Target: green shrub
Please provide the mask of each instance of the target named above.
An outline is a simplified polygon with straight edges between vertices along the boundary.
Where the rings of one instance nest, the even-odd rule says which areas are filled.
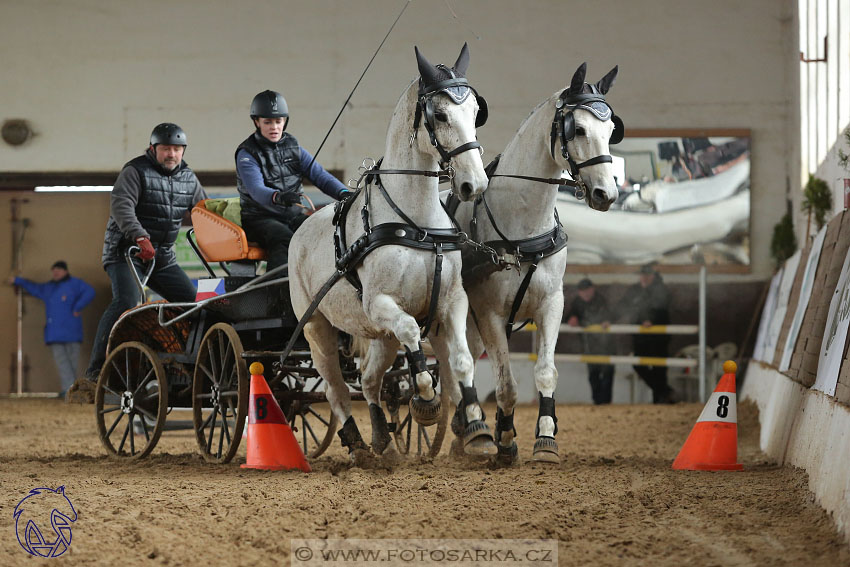
[[[827,183],[823,180],[810,175],[804,190],[802,205],[802,210],[808,214],[814,216],[818,231],[826,222],[827,214],[832,211],[832,194]]]
[[[774,259],[777,265],[780,265],[797,251],[797,241],[790,212],[787,212],[777,224],[775,225],[771,242],[771,255]]]

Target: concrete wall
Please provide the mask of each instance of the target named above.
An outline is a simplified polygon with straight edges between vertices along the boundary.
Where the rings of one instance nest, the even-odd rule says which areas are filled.
[[[800,467],[809,474],[809,487],[819,503],[833,518],[839,531],[850,543],[850,469],[846,466],[850,459],[850,409],[823,393],[806,388],[769,366],[754,362],[748,368],[742,391],[742,399],[754,401],[758,406],[761,426],[760,448],[779,463]]]
[[[0,119],[29,119],[37,135],[26,145],[15,148],[0,142],[0,172],[113,172],[143,150],[153,124],[173,120],[187,129],[190,145],[185,159],[198,171],[233,170],[233,148],[252,130],[247,114],[251,96],[267,87],[284,91],[292,113],[291,130],[308,150],[315,151],[351,88],[402,6],[401,0],[295,2],[290,0],[143,2],[29,0],[0,3],[0,57],[4,63],[0,105]],[[766,280],[772,270],[768,249],[772,228],[784,212],[784,197],[797,155],[794,136],[797,99],[795,3],[791,0],[716,1],[653,0],[636,3],[608,0],[590,2],[473,0],[449,3],[457,20],[444,2],[412,2],[363,81],[319,158],[327,168],[343,169],[346,181],[365,156],[379,157],[383,152],[386,125],[399,94],[417,73],[412,45],[418,45],[432,62],[453,62],[464,40],[470,43],[472,61],[468,78],[490,102],[490,122],[479,134],[489,160],[505,146],[523,119],[539,101],[566,84],[581,61],[589,63],[589,77],[596,79],[618,63],[621,75],[609,98],[629,128],[748,128],[752,130],[752,274],[724,279]],[[101,308],[110,292],[96,262],[107,211],[105,197],[34,196],[28,215],[35,220],[25,250],[29,277],[65,254],[75,274],[88,276],[99,289],[98,303],[87,313],[86,334],[94,335],[94,312]],[[51,209],[86,222],[61,240],[54,239],[52,222],[39,217]],[[26,319],[29,359],[43,359],[48,355],[37,339],[41,323],[33,307]],[[14,349],[14,325],[0,324],[0,358]],[[0,289],[0,321],[13,321],[14,294]],[[36,248],[35,241],[57,244]],[[0,234],[11,234],[5,223]],[[88,251],[72,257],[72,250]]]

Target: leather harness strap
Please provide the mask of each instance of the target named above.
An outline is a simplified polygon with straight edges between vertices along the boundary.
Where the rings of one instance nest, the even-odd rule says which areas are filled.
[[[401,210],[392,199],[378,177],[369,177],[365,186],[364,205],[362,212],[364,234],[348,247],[346,242],[345,227],[347,215],[354,200],[353,196],[336,204],[334,217],[335,233],[334,237],[336,257],[336,268],[356,290],[362,302],[362,283],[357,275],[356,270],[368,253],[381,246],[392,245],[424,250],[433,250],[435,254],[435,268],[428,314],[423,324],[422,338],[426,337],[435,318],[441,284],[441,276],[444,252],[460,251],[465,237],[456,225],[454,218],[450,215],[455,226],[451,228],[442,228],[420,227]],[[368,208],[372,178],[393,211],[401,217],[404,223],[384,223],[371,227],[368,218]],[[375,170],[380,173],[387,173],[393,170]]]

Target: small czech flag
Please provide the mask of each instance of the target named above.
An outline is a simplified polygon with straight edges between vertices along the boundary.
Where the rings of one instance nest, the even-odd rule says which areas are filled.
[[[226,293],[225,292],[224,278],[207,278],[205,279],[199,279],[197,288],[196,301],[200,301]]]

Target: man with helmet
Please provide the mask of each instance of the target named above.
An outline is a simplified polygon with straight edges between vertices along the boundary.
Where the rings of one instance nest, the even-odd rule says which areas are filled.
[[[256,130],[236,148],[237,185],[240,195],[242,224],[248,239],[257,242],[266,250],[268,270],[287,264],[288,245],[294,232],[306,218],[305,209],[301,204],[302,190],[302,177],[306,177],[324,193],[336,199],[342,199],[348,191],[347,187],[325,170],[286,130],[289,118],[288,107],[284,97],[278,92],[267,90],[256,95],[251,103],[250,115]]]
[[[88,401],[105,359],[108,340],[111,329],[121,314],[137,304],[139,295],[135,281],[124,256],[128,247],[135,245],[140,249],[134,261],[137,271],[144,272],[144,264],[155,258],[155,266],[148,283],[149,287],[170,302],[189,302],[195,300],[196,292],[194,285],[177,263],[173,247],[184,217],[197,202],[207,197],[194,173],[182,159],[187,143],[186,133],[177,124],[161,123],[153,129],[147,151],[124,165],[115,183],[111,194],[110,215],[106,229],[101,262],[111,281],[113,298],[99,322],[89,363],[84,378],[78,380],[69,392],[69,400]]]

